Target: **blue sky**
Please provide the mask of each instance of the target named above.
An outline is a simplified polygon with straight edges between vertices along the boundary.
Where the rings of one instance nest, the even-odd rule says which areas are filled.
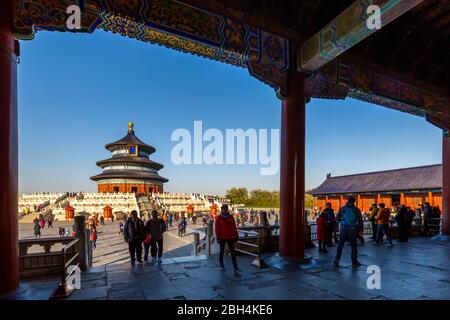
[[[280,123],[280,103],[272,89],[248,75],[247,70],[108,33],[98,30],[93,35],[81,34],[42,32],[32,41],[22,43],[19,71],[19,192],[58,191],[96,191],[96,184],[88,178],[101,171],[94,162],[110,157],[104,145],[125,136],[128,121],[134,121],[136,135],[158,150],[151,158],[166,165],[159,173],[171,180],[166,186],[166,191],[221,193],[233,186],[244,186],[250,189],[261,188],[274,190],[279,188],[279,175],[260,176],[260,165],[174,165],[171,160],[171,150],[176,143],[171,141],[171,133],[179,127],[193,131],[194,120],[202,120],[204,128],[233,129],[277,129]],[[441,131],[421,118],[351,99],[343,101],[327,100],[313,100],[307,105],[306,188],[318,187],[328,172],[337,175],[441,163]]]

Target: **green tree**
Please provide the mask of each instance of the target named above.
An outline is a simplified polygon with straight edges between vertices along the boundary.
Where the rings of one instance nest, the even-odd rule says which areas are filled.
[[[231,203],[236,204],[242,204],[249,207],[262,208],[280,208],[280,192],[275,190],[271,191],[260,189],[251,190],[249,194],[247,189],[243,187],[239,188],[234,187],[226,191],[226,198],[230,199]],[[305,209],[312,208],[312,196],[308,194],[305,194]]]
[[[246,188],[236,188],[234,187],[226,191],[226,198],[227,198],[234,204],[242,204],[247,205],[249,201],[248,192]]]
[[[305,194],[305,209],[311,209],[312,207],[313,196],[308,194]]]
[[[250,192],[250,196],[249,205],[255,207],[267,207],[265,208],[271,207],[275,208],[279,207],[279,192],[277,191],[270,191],[259,189],[257,189]]]

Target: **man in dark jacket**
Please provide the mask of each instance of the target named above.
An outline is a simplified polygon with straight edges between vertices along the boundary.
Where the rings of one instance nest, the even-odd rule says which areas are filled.
[[[406,207],[402,204],[400,204],[397,215],[395,217],[396,223],[397,221],[397,225],[399,236],[398,242],[406,242],[408,241],[407,228],[408,222],[407,211]]]
[[[333,264],[337,267],[339,266],[339,262],[345,242],[349,242],[351,246],[351,253],[352,265],[355,267],[362,265],[357,261],[357,239],[359,230],[363,230],[363,221],[362,217],[361,210],[355,206],[356,199],[353,197],[349,197],[346,205],[340,208],[337,216],[337,220],[340,224],[340,231],[339,242],[336,256]]]
[[[144,225],[142,221],[138,216],[138,214],[136,210],[131,211],[131,216],[127,220],[124,227],[124,233],[123,231],[125,241],[128,243],[131,261],[131,264],[134,265],[136,259],[140,263],[142,263],[142,242],[145,237]]]
[[[423,233],[426,237],[427,236],[431,234],[429,226],[432,220],[431,221],[432,215],[432,209],[429,202],[425,202],[424,208],[423,211]]]
[[[326,245],[330,247],[333,246],[332,241],[332,235],[335,228],[335,226],[336,220],[335,215],[330,202],[326,203],[326,208],[322,211],[325,215],[326,221]]]
[[[225,244],[228,244],[229,251],[231,255],[235,274],[241,271],[238,267],[235,250],[235,243],[238,239],[238,233],[235,221],[233,216],[229,212],[228,205],[225,204],[221,206],[221,214],[216,217],[215,226],[216,239],[220,246],[220,251],[219,260],[222,272],[226,270],[225,269],[223,259],[224,254]]]
[[[151,250],[151,255],[153,260],[157,260],[161,262],[163,251],[163,233],[167,230],[167,226],[164,220],[158,217],[158,210],[153,210],[151,214],[153,219],[148,220],[146,226],[146,234],[150,234]],[[147,261],[148,257],[148,246],[145,246],[144,260]]]

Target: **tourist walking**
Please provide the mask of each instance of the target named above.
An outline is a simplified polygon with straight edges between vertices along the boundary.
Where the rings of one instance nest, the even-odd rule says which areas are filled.
[[[53,228],[53,218],[51,217],[47,220],[48,228]]]
[[[400,204],[399,206],[397,215],[395,217],[396,223],[397,221],[397,225],[399,236],[398,242],[407,242],[408,240],[407,228],[408,222],[407,209],[404,205]]]
[[[136,260],[140,263],[142,263],[142,242],[145,236],[144,226],[142,220],[138,216],[136,209],[131,212],[131,217],[128,218],[124,226],[123,234],[126,242],[128,243],[131,262],[131,265],[134,265]]]
[[[326,243],[328,243],[328,237],[327,222],[328,224],[327,218],[327,214],[324,209],[319,216],[316,221],[317,233],[317,238],[319,246],[319,252],[323,252],[328,253],[327,249],[326,248]]]
[[[163,233],[167,231],[167,226],[166,222],[162,219],[158,217],[158,212],[154,209],[151,214],[153,219],[148,220],[146,226],[146,234],[149,234],[150,238],[151,254],[153,261],[158,260],[158,262],[161,262],[163,251]],[[148,261],[148,252],[149,246],[145,245],[144,261]]]
[[[103,215],[101,216],[100,217],[100,225],[105,225],[105,219]]]
[[[164,220],[163,220],[166,225],[166,227],[167,229],[169,224],[168,221],[168,215],[166,212],[163,217]],[[153,215],[153,210],[152,213]]]
[[[325,230],[326,234],[324,237],[327,246],[331,247],[333,246],[332,241],[333,236],[332,235],[334,231],[336,222],[336,219],[334,211],[332,208],[332,206],[330,202],[326,203],[326,207],[323,211],[324,215],[325,215],[324,220],[326,220]]]
[[[124,223],[121,221],[119,224],[119,235],[122,234],[123,236],[124,227]]]
[[[72,233],[71,229],[72,228],[68,227],[66,228],[65,229],[65,234],[63,234],[67,237],[70,237]]]
[[[34,233],[35,239],[37,239],[41,237],[41,230],[40,232],[41,227],[39,223],[39,221],[36,217],[33,221],[34,225],[33,230],[34,228]]]
[[[92,242],[93,248],[94,249],[96,249],[97,234],[97,230],[95,224],[91,224],[90,227],[90,241]]]
[[[216,239],[219,244],[220,248],[220,252],[219,259],[221,270],[225,271],[224,263],[223,259],[225,246],[227,244],[230,252],[235,273],[239,273],[241,271],[238,267],[237,262],[235,248],[235,243],[238,239],[239,236],[234,218],[229,212],[228,205],[225,204],[221,206],[221,215],[216,216],[215,227]]]
[[[379,209],[377,204],[375,202],[371,207],[369,217],[369,221],[371,222],[372,230],[372,237],[369,239],[373,239],[371,240],[375,241],[377,232],[378,223],[376,219]]]
[[[181,237],[186,233],[187,221],[185,217],[183,215],[183,217],[179,223],[178,224],[178,236]]]
[[[44,229],[46,223],[44,218],[42,216],[39,221],[39,226],[40,224],[41,229]]]
[[[172,213],[169,213],[168,216],[168,222],[169,226],[172,226],[173,218],[173,217]]]
[[[352,265],[355,267],[362,265],[358,262],[357,255],[357,245],[356,243],[358,234],[358,230],[363,229],[363,221],[362,217],[361,210],[355,206],[356,199],[353,197],[349,197],[345,206],[341,207],[337,215],[337,220],[340,224],[340,232],[339,241],[337,249],[337,253],[334,262],[334,266],[338,267],[344,245],[347,241],[350,243],[351,249],[351,255]]]
[[[423,233],[425,236],[429,236],[431,234],[429,226],[430,223],[431,225],[432,217],[432,208],[428,202],[425,202],[425,204],[423,210]]]
[[[114,222],[115,218],[114,219],[114,214],[111,214],[111,222]]]
[[[386,208],[384,203],[380,203],[379,206],[379,211],[376,218],[378,225],[376,237],[375,245],[378,245],[381,239],[382,234],[384,234],[385,235],[388,242],[385,246],[390,247],[392,246],[392,240],[390,236],[389,230],[389,226],[390,210]]]

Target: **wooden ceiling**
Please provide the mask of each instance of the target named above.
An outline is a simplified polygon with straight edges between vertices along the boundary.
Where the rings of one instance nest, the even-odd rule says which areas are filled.
[[[427,0],[415,8],[353,48],[349,52],[352,56],[367,57],[371,64],[382,66],[387,71],[400,74],[412,82],[425,82],[430,87],[439,88],[443,94],[450,96],[450,1]]]
[[[414,83],[426,82],[430,89],[438,89],[450,97],[450,0],[425,0],[424,2],[350,50],[346,56],[351,62],[360,63],[366,62],[369,66],[376,68],[380,67],[393,75],[401,74],[403,78],[407,78]],[[182,1],[215,13],[227,15],[247,22],[266,30],[297,41],[301,43],[310,37],[350,5],[354,0],[342,0],[336,1],[322,0],[203,0],[184,0]]]

